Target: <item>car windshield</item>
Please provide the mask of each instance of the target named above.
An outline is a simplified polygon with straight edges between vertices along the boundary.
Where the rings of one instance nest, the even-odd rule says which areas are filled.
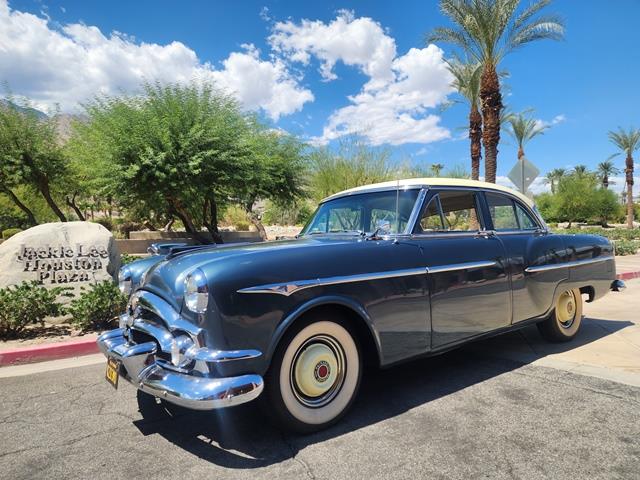
[[[303,230],[302,235],[344,233],[350,233],[359,234],[375,232],[380,235],[401,233],[405,232],[412,211],[419,193],[419,189],[411,189],[407,190],[374,192],[350,195],[338,198],[322,203],[308,224]],[[396,210],[399,218],[396,218]]]

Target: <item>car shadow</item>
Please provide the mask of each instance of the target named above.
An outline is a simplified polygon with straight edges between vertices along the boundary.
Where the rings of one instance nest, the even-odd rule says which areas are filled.
[[[138,391],[138,402],[142,419],[133,422],[143,435],[158,434],[178,447],[200,458],[226,468],[247,469],[263,467],[294,458],[299,451],[310,445],[330,440],[399,415],[411,409],[447,396],[478,383],[517,369],[548,354],[558,353],[583,346],[629,326],[632,322],[587,319],[585,330],[572,342],[559,344],[546,344],[534,326],[495,337],[471,343],[441,355],[420,359],[383,370],[366,370],[359,395],[350,412],[335,426],[315,434],[301,436],[283,432],[268,421],[264,411],[255,402],[232,408],[208,412],[189,411],[161,403],[144,393]]]

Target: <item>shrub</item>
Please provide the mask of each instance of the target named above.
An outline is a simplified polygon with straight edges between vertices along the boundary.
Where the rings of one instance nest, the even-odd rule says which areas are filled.
[[[91,284],[88,288],[82,287],[82,291],[79,297],[72,300],[70,304],[67,308],[68,313],[71,314],[71,322],[83,330],[94,330],[103,329],[109,327],[115,317],[122,313],[126,307],[127,301],[126,297],[120,292],[117,286],[114,282],[108,280],[99,283]]]
[[[126,254],[128,253],[124,253],[122,254],[121,255],[121,266],[123,266],[133,262],[141,258],[139,257],[134,255]]]
[[[63,306],[58,301],[59,296],[70,296],[66,287],[58,287],[47,289],[34,282],[23,282],[19,285],[0,289],[0,338],[5,339],[18,337],[27,326],[36,323],[42,324],[46,316],[58,316],[65,313]]]
[[[636,253],[640,247],[640,242],[635,241],[623,240],[617,240],[614,244],[614,250],[616,255],[623,256],[628,255],[632,255]]]
[[[110,218],[104,217],[105,218],[101,218],[94,220],[94,223],[97,223],[105,227],[107,230],[112,231],[114,227],[113,224],[112,220]]]
[[[249,230],[250,223],[246,211],[241,207],[237,205],[229,205],[225,210],[223,218],[223,223],[227,225],[232,225],[239,231],[245,231]]]
[[[22,229],[18,228],[11,228],[4,230],[2,233],[2,238],[6,240],[18,233],[22,231]]]

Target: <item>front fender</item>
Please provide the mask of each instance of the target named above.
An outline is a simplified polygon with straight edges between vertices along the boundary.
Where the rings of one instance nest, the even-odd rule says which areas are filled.
[[[283,319],[278,325],[273,334],[266,354],[267,363],[270,364],[274,353],[280,341],[290,327],[302,316],[307,312],[317,307],[328,305],[339,305],[350,310],[359,317],[366,325],[374,341],[375,346],[378,359],[382,359],[381,352],[381,348],[380,335],[365,308],[355,300],[349,297],[338,295],[325,295],[313,298],[299,305],[293,310],[285,315]]]

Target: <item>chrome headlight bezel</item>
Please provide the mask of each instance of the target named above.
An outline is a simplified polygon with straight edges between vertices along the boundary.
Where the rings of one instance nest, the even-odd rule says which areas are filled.
[[[128,265],[126,265],[120,269],[118,276],[118,287],[121,293],[127,296],[130,296],[132,289],[132,274],[131,270]]]
[[[187,309],[195,313],[202,314],[206,312],[209,299],[209,291],[208,282],[206,276],[202,270],[197,268],[186,277],[184,285],[184,301]]]

